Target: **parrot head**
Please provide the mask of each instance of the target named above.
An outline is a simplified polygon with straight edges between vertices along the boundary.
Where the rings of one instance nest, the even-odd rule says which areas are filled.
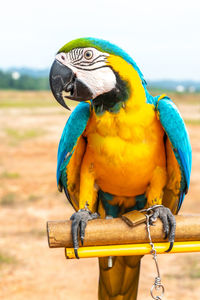
[[[129,96],[131,88],[129,80],[130,76],[130,71],[134,71],[142,84],[146,85],[141,72],[131,57],[119,47],[104,40],[93,38],[80,38],[72,41],[63,46],[58,52],[52,65],[50,72],[50,86],[55,99],[65,108],[69,109],[65,102],[64,98],[77,101],[85,101],[92,100],[95,106],[99,106],[103,109],[111,107],[120,102],[126,101]]]

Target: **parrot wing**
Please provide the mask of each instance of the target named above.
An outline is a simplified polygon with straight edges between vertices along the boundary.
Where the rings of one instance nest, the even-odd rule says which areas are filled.
[[[59,191],[62,191],[63,188],[68,199],[74,208],[78,210],[79,197],[80,175],[80,170],[81,164],[85,151],[86,145],[86,141],[83,135],[83,133],[87,125],[90,115],[90,103],[86,102],[79,103],[71,114],[64,128],[59,145],[58,149],[57,160],[57,182]]]
[[[156,109],[158,117],[166,134],[166,154],[167,160],[168,182],[166,188],[164,192],[163,201],[164,205],[168,206],[174,213],[178,213],[183,201],[184,197],[188,190],[190,182],[190,178],[192,161],[192,153],[191,146],[189,138],[188,133],[183,120],[177,108],[170,98],[162,96],[157,99],[156,104]]]

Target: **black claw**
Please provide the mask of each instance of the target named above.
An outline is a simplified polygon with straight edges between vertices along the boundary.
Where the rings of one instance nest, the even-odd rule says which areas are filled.
[[[168,235],[168,233],[166,231],[165,234],[164,239],[167,239]]]
[[[174,243],[175,242],[170,242],[170,246],[169,246],[168,250],[164,251],[168,253],[169,252],[172,250]]]
[[[78,249],[74,248],[74,252],[77,259],[79,259],[78,253]]]
[[[96,213],[92,213],[88,210],[82,209],[72,215],[70,219],[71,221],[72,219],[72,225],[71,230],[73,243],[74,251],[76,258],[79,259],[78,253],[79,243],[79,230],[80,232],[80,237],[81,243],[83,246],[85,234],[85,229],[88,221],[94,219],[98,218],[100,216]]]
[[[80,221],[81,220],[76,220],[75,218],[72,222],[72,228],[71,226],[72,233],[73,245],[74,249],[78,249],[79,245],[78,240],[78,229]]]

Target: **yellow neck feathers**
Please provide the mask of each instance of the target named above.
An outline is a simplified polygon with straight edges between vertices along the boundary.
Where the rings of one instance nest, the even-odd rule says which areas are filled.
[[[133,67],[132,65],[127,62],[122,58],[118,56],[112,55],[111,55],[107,58],[107,62],[109,66],[110,66],[118,73],[122,80],[126,81],[130,90],[130,95],[128,100],[126,103],[126,107],[129,108],[142,105],[146,102],[146,98],[145,91],[143,87],[141,79],[137,72]]]

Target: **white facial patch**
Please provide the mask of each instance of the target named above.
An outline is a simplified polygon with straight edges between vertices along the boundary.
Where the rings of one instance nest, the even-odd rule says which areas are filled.
[[[89,87],[93,94],[93,98],[95,98],[100,95],[104,93],[108,92],[114,88],[116,84],[116,79],[115,75],[112,70],[108,67],[103,67],[105,68],[101,68],[91,71],[89,71],[77,70],[77,77],[85,83]]]
[[[62,52],[56,55],[56,59],[66,66],[72,70],[77,77],[79,79],[85,84],[89,87],[93,94],[93,99],[100,95],[104,93],[108,92],[114,88],[116,84],[116,77],[114,73],[111,68],[107,65],[106,60],[109,54],[101,52],[94,48],[76,48],[67,53]]]

